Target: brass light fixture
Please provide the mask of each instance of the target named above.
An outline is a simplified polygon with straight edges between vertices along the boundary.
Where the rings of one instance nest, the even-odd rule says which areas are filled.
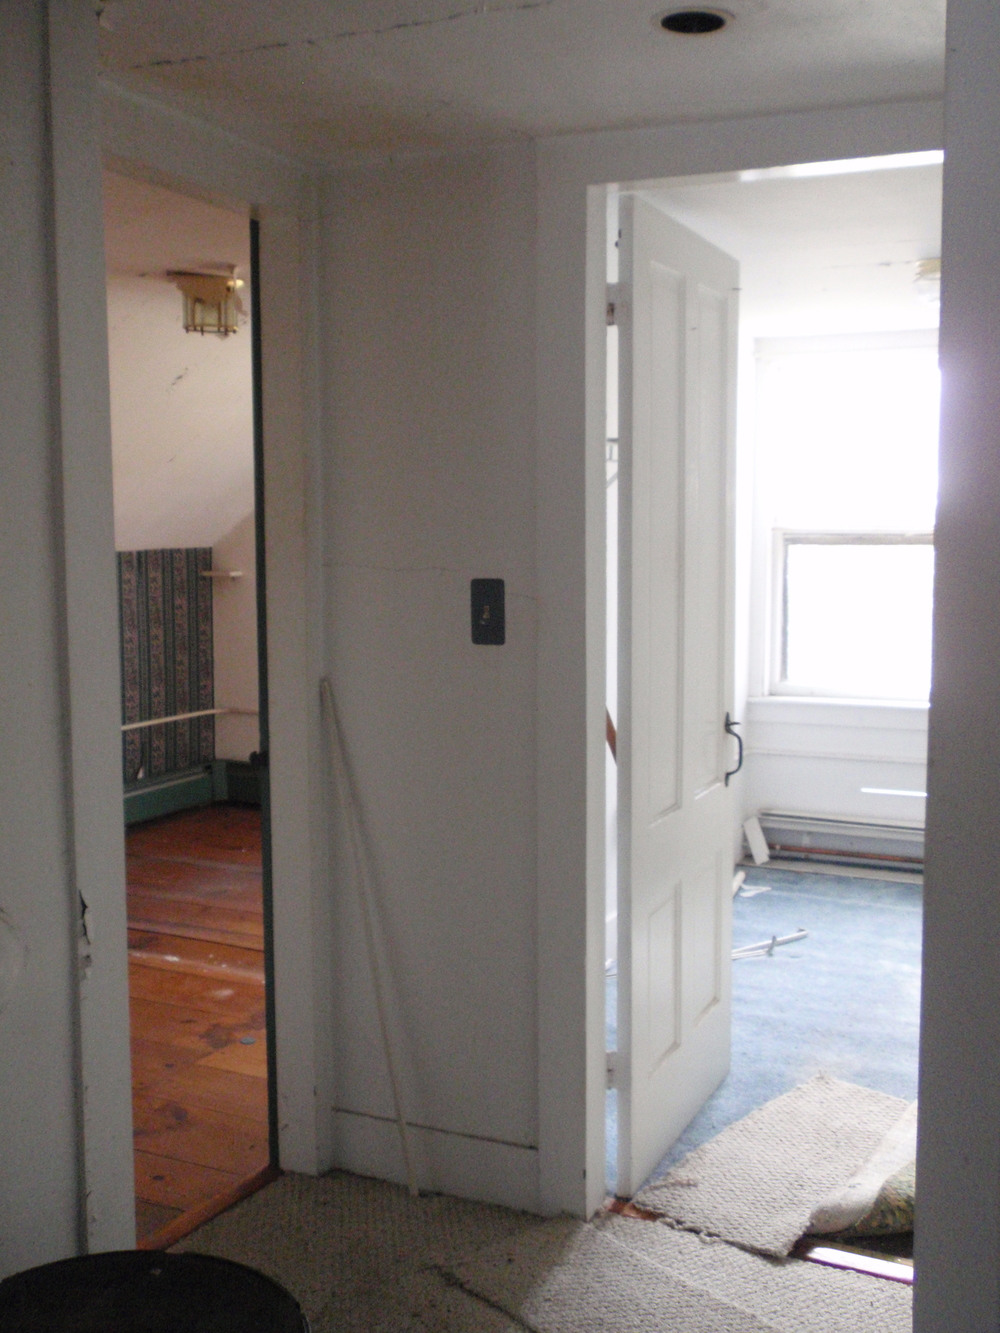
[[[918,298],[930,304],[936,304],[940,302],[941,294],[941,257],[921,259],[917,262],[914,282]]]
[[[214,273],[179,271],[168,271],[167,275],[181,291],[184,304],[184,327],[186,332],[210,333],[225,337],[238,331],[237,316],[243,310],[237,293],[244,283],[235,276],[235,265],[228,272]]]

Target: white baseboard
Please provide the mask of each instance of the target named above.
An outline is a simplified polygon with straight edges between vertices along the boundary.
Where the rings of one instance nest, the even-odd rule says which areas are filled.
[[[539,1209],[538,1152],[534,1149],[441,1130],[410,1126],[409,1135],[420,1189],[538,1213]],[[405,1184],[406,1180],[398,1127],[395,1121],[352,1112],[333,1110],[334,1164],[357,1174]]]

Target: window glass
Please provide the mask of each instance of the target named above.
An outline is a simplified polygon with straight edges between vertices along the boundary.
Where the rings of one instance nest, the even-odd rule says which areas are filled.
[[[791,691],[814,694],[916,700],[927,699],[930,685],[933,548],[930,544],[825,544],[789,542],[786,546],[786,620],[784,680]]]
[[[758,404],[761,517],[777,536],[771,688],[782,693],[913,700],[929,697],[933,560],[933,547],[926,541],[908,544],[883,538],[932,533],[936,503],[940,380],[935,345],[811,345],[805,339],[798,348],[765,351],[761,357]],[[863,540],[835,540],[835,534],[854,534]]]

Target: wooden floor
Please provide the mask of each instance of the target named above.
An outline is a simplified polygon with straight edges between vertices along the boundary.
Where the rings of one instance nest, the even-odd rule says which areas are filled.
[[[216,805],[130,827],[126,834],[137,1235],[141,1245],[173,1240],[251,1186],[268,1165],[267,1090],[260,812],[254,808]]]

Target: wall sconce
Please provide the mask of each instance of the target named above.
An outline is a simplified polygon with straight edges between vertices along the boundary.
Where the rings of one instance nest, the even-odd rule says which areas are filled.
[[[184,304],[184,327],[186,332],[211,333],[224,337],[238,331],[237,317],[243,310],[237,293],[244,283],[235,276],[235,265],[229,273],[218,274],[176,271],[169,271],[167,275],[181,291]]]

